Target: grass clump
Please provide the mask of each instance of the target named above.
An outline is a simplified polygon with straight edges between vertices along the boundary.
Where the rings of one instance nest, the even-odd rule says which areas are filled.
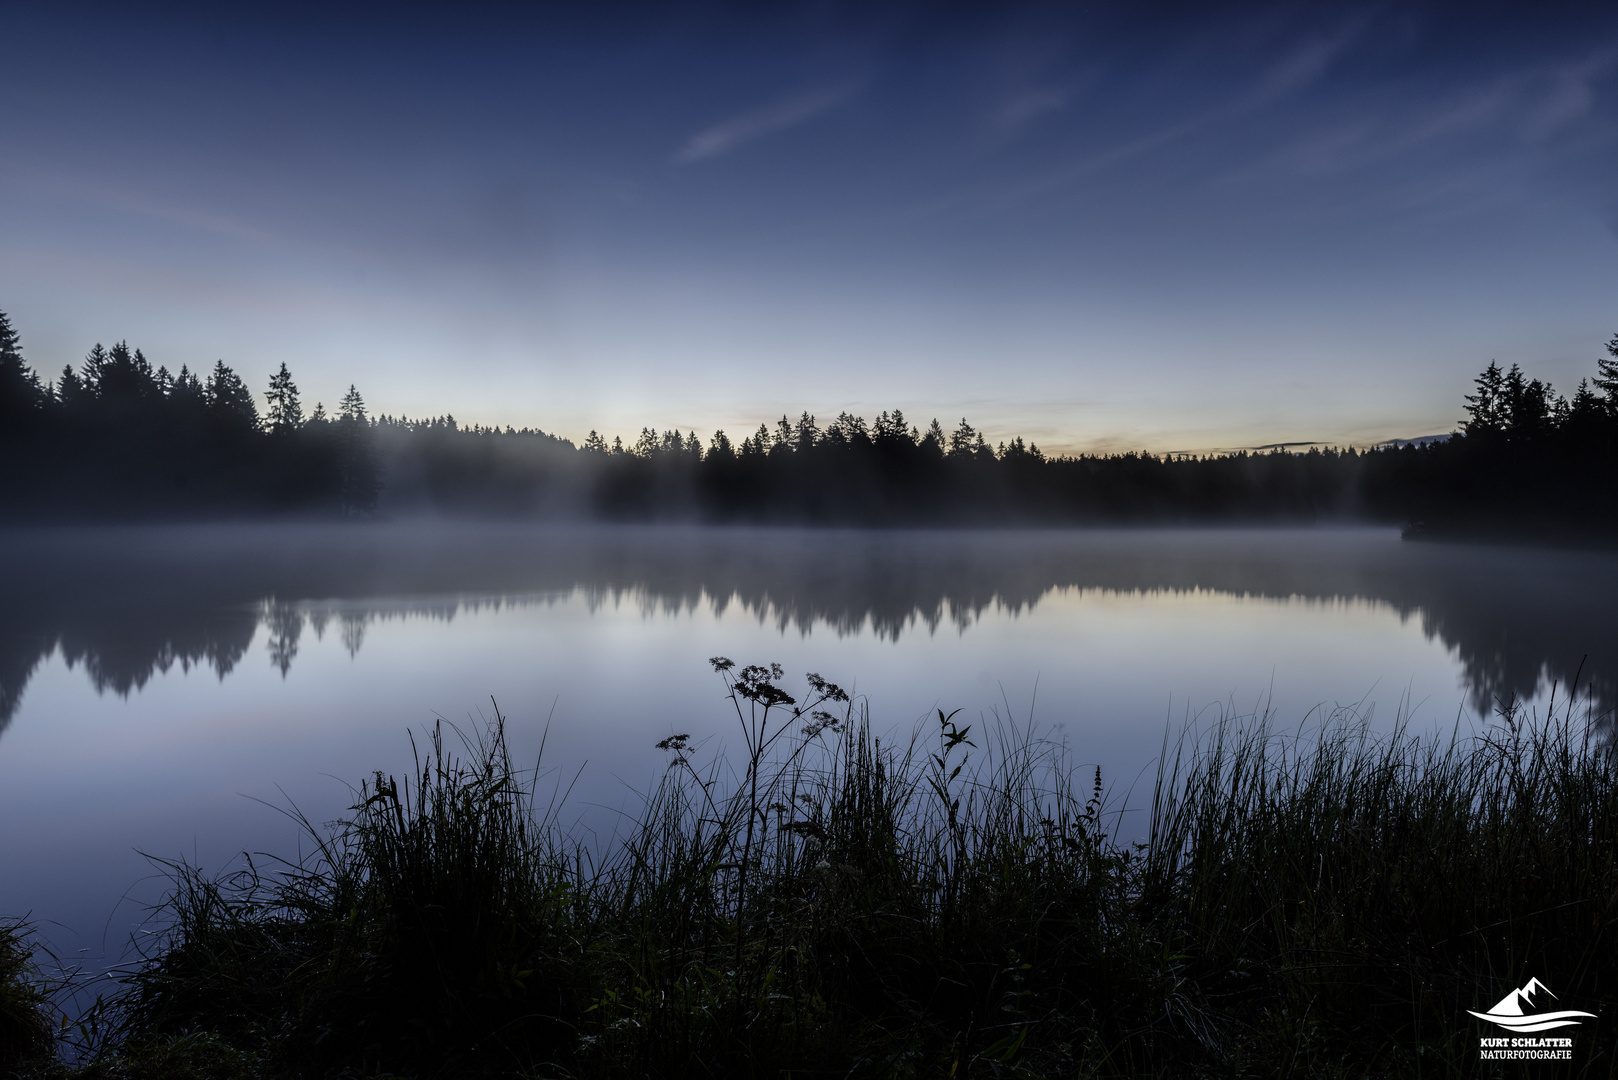
[[[40,1070],[55,1061],[57,1045],[56,1027],[52,1020],[51,997],[36,961],[36,952],[29,925],[21,919],[0,919],[0,1079]]]
[[[1511,707],[1482,739],[1421,740],[1402,727],[1378,737],[1353,713],[1335,714],[1311,734],[1278,735],[1263,718],[1221,721],[1164,757],[1143,841],[1122,839],[1097,771],[1075,768],[1065,749],[1004,721],[985,731],[946,713],[906,745],[883,745],[856,701],[816,675],[795,699],[777,666],[739,668],[716,658],[744,736],[744,760],[701,764],[686,735],[664,740],[671,763],[632,830],[602,849],[565,834],[535,796],[535,778],[514,768],[499,718],[454,749],[436,729],[407,779],[373,776],[346,821],[323,831],[308,861],[214,878],[176,865],[166,941],[132,973],[91,1072],[120,1077],[176,1054],[175,1075],[319,1077],[1475,1075],[1480,1027],[1464,1010],[1483,1009],[1532,975],[1552,985],[1563,1007],[1607,1013],[1618,998],[1613,933],[1618,921],[1618,794],[1609,753],[1567,707],[1536,718]],[[1568,1075],[1610,1075],[1613,1039],[1598,1020],[1578,1030]]]

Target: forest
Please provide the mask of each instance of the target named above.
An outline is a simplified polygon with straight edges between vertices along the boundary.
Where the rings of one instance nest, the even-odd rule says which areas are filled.
[[[1613,469],[1618,462],[1618,335],[1569,398],[1519,369],[1490,363],[1457,408],[1465,414],[1450,438],[1418,445],[1194,455],[1049,455],[1019,437],[993,444],[964,418],[948,431],[934,418],[924,427],[895,408],[869,421],[845,412],[825,424],[806,412],[735,439],[719,430],[705,444],[695,431],[643,429],[631,444],[591,432],[581,445],[534,428],[464,426],[452,416],[418,419],[371,414],[353,386],[330,414],[322,403],[307,411],[285,363],[258,395],[222,360],[206,373],[157,366],[125,343],[93,347],[80,365],[48,380],[28,365],[10,319],[0,312],[0,516],[9,521],[445,516],[864,525],[990,525],[1382,522],[1404,525],[1412,536],[1550,534],[1601,539],[1618,525]]]

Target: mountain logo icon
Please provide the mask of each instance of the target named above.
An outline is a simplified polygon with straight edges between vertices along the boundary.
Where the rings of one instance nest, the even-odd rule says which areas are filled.
[[[1471,1015],[1514,1032],[1527,1033],[1543,1031],[1582,1023],[1581,1018],[1594,1018],[1595,1014],[1576,1010],[1542,1011],[1548,1003],[1545,999],[1555,999],[1555,995],[1536,978],[1531,977],[1526,985],[1509,993],[1486,1012],[1467,1010]]]

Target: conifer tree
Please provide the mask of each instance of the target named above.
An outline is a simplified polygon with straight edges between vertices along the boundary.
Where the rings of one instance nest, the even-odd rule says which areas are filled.
[[[1476,380],[1477,393],[1465,396],[1465,407],[1470,419],[1462,423],[1462,431],[1469,436],[1488,436],[1502,433],[1506,422],[1505,378],[1497,362],[1492,361]]]
[[[283,434],[296,430],[304,422],[297,389],[284,362],[276,373],[272,375],[266,395],[267,401],[266,423],[272,433]]]
[[[800,419],[793,432],[796,451],[808,451],[813,449],[819,441],[820,433],[815,418],[804,410],[801,415]]]
[[[904,442],[912,442],[909,426],[901,410],[895,409],[891,414],[885,411],[877,417],[872,430],[872,440],[880,446],[893,447]]]
[[[54,393],[57,401],[71,412],[81,407],[85,403],[89,396],[83,380],[70,365],[65,365],[55,385]]]
[[[0,424],[20,423],[23,418],[38,412],[45,402],[45,393],[36,374],[24,361],[20,345],[20,338],[4,312],[0,312]]]
[[[967,455],[974,449],[977,433],[963,416],[958,427],[950,436],[948,446],[949,453],[953,456]]]
[[[86,356],[81,368],[78,387],[82,390],[81,401],[88,401],[98,397],[103,373],[108,361],[107,352],[98,341]]]
[[[352,383],[349,389],[340,402],[340,419],[345,420],[352,420],[361,423],[365,423],[367,419],[366,408],[362,397]]]
[[[337,424],[339,435],[339,466],[341,473],[341,498],[343,509],[349,513],[364,513],[374,510],[381,483],[373,442],[373,431],[367,420],[365,404],[356,387],[352,383],[341,401]]]
[[[103,352],[98,344],[87,359],[85,366],[85,382],[98,400],[106,403],[135,404],[151,400],[162,392],[153,369],[139,349],[131,350],[125,341],[121,341]]]
[[[1604,406],[1601,399],[1592,392],[1588,379],[1581,379],[1568,408],[1567,416],[1564,423],[1580,429],[1584,428],[1602,414]]]
[[[187,365],[182,365],[181,372],[176,376],[168,393],[168,400],[179,414],[192,414],[202,411],[206,405],[206,395],[201,383],[195,374],[191,373]]]
[[[1597,375],[1591,380],[1595,387],[1602,392],[1605,409],[1612,415],[1618,416],[1618,334],[1605,346],[1608,356],[1599,358],[1597,362],[1598,370]]]
[[[228,426],[258,427],[259,420],[253,396],[241,378],[220,360],[216,364],[207,384],[205,394],[208,411],[220,422]]]

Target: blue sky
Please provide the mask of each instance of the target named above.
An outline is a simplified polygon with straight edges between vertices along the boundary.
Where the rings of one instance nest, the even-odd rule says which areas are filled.
[[[1190,450],[1298,441],[1356,443],[1449,430],[1475,371],[1497,357],[1571,389],[1618,327],[1618,10],[1608,5],[965,6],[917,5],[465,7],[142,8],[0,3],[0,296],[34,365],[52,374],[99,342],[125,338],[171,370],[225,359],[258,387],[286,361],[311,405],[356,383],[376,411],[629,436],[643,425],[738,433],[787,412],[872,414],[898,405],[917,420],[969,418],[996,439],[1021,434],[1052,450]]]

